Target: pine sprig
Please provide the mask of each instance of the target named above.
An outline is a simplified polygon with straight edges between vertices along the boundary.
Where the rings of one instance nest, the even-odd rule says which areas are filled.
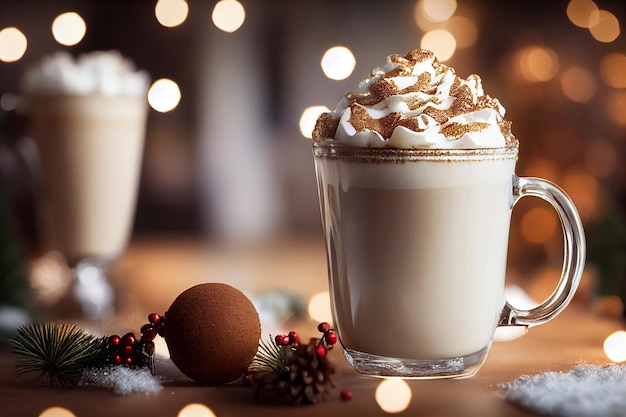
[[[15,366],[16,370],[19,374],[34,372],[40,372],[42,382],[52,385],[72,385],[77,383],[84,369],[91,367],[102,366],[106,360],[106,339],[93,336],[74,325],[42,323],[25,325],[19,328],[15,337],[10,340],[13,352],[19,356]]]
[[[267,340],[260,340],[258,350],[251,363],[248,369],[251,372],[257,374],[263,374],[263,373],[279,371],[287,368],[287,362],[286,347],[278,347],[271,337]]]
[[[328,361],[327,353],[338,341],[337,335],[327,322],[319,324],[318,329],[323,335],[320,339],[311,338],[308,343],[301,344],[297,333],[292,331],[287,335],[279,335],[268,340],[260,340],[256,354],[243,377],[243,383],[247,385],[256,385],[256,397],[263,390],[273,391],[278,397],[289,398],[292,404],[309,404],[318,402],[326,397],[330,389],[334,386],[331,376],[334,372],[334,366]]]

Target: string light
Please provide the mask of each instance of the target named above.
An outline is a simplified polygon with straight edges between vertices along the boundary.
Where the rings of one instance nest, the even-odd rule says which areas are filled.
[[[425,33],[421,40],[421,48],[433,51],[437,57],[439,61],[444,62],[451,58],[456,49],[456,41],[453,35],[448,31],[444,29],[437,29]]]
[[[155,16],[160,24],[169,28],[179,26],[187,19],[189,10],[188,3],[184,0],[158,0],[155,6]]]
[[[225,32],[232,33],[239,29],[244,23],[246,14],[243,5],[236,0],[221,0],[214,7],[212,15],[212,20],[216,27]]]
[[[399,413],[406,410],[410,404],[412,397],[412,393],[408,384],[403,379],[384,379],[377,387],[375,393],[375,399],[378,405],[384,412],[392,414]]]
[[[54,407],[50,407],[46,409],[41,413],[40,412],[39,417],[77,417],[74,413],[67,409],[62,407],[58,407],[56,406]]]
[[[0,30],[0,61],[7,62],[14,62],[20,60],[26,51],[28,42],[25,35],[20,30],[15,27],[8,27]]]
[[[585,222],[593,218],[598,211],[600,189],[600,185],[597,178],[590,173],[582,166],[577,166],[570,168],[564,172],[560,185],[566,190],[571,198],[574,202],[583,222]]]
[[[599,10],[595,2],[590,0],[572,0],[567,4],[566,13],[570,21],[575,25],[582,28],[588,28],[597,23],[598,16],[593,14]]]
[[[308,311],[309,315],[314,321],[321,322],[327,322],[331,323],[332,321],[331,307],[330,296],[328,291],[323,291],[315,294],[310,298],[307,311]]]
[[[153,109],[160,112],[168,112],[176,108],[180,101],[181,97],[181,93],[177,84],[172,80],[165,78],[161,78],[153,83],[148,92],[148,102]]]
[[[614,88],[626,88],[626,55],[621,53],[610,53],[603,58],[600,64],[600,69],[602,78],[607,85]]]
[[[181,409],[177,415],[177,417],[216,417],[216,414],[208,407],[202,404],[198,403],[190,403]]]
[[[458,48],[467,48],[475,44],[478,37],[478,29],[475,22],[471,18],[464,16],[458,15],[450,18],[446,25],[447,28],[454,37]]]
[[[620,363],[626,361],[626,331],[617,331],[608,336],[605,340],[603,346],[604,352],[609,359],[614,362]]]
[[[72,46],[77,44],[84,38],[86,31],[86,23],[78,13],[74,12],[67,12],[59,15],[53,21],[51,29],[54,39],[60,44],[66,46]]]
[[[584,68],[580,67],[571,67],[564,71],[561,77],[561,87],[565,96],[571,100],[578,103],[583,103],[589,101],[596,91],[596,82],[591,72]]]
[[[350,49],[344,46],[336,46],[327,50],[322,57],[320,64],[325,75],[329,78],[335,80],[342,80],[348,78],[352,73],[356,65],[356,60]]]
[[[540,244],[547,242],[555,233],[557,229],[557,222],[553,211],[543,207],[536,207],[527,211],[523,216],[521,221],[520,232],[525,239],[531,243]]]
[[[592,20],[598,22],[589,27],[589,30],[593,37],[600,42],[607,43],[613,42],[619,36],[620,32],[619,21],[615,15],[608,11],[604,10],[600,10],[592,12]]]
[[[517,62],[519,70],[524,79],[531,82],[544,82],[550,80],[558,73],[559,65],[559,60],[557,54],[551,49],[539,46],[532,45],[522,48],[517,55]]]
[[[610,94],[606,97],[605,107],[608,115],[611,120],[617,125],[621,127],[626,127],[626,91],[618,91]]]
[[[455,13],[457,6],[456,0],[420,0],[419,4],[420,8],[426,19],[432,22],[443,22],[449,19]]]
[[[325,106],[312,106],[305,109],[302,114],[299,120],[299,127],[301,134],[305,137],[309,139],[312,137],[312,132],[315,126],[315,124],[318,118],[322,113],[331,111]]]

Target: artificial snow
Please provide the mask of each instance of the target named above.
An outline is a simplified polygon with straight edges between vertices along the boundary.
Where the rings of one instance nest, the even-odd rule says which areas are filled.
[[[154,376],[148,368],[137,368],[135,369],[124,366],[112,366],[103,368],[91,368],[84,371],[79,384],[83,386],[91,386],[110,389],[116,394],[123,395],[127,395],[134,392],[141,393],[156,393],[162,390],[163,387],[158,378]]]
[[[506,400],[543,414],[566,417],[622,417],[626,415],[626,365],[616,365],[612,364],[598,365],[582,364],[567,372],[561,372],[551,371],[532,376],[524,375],[511,382],[501,385],[503,395]]]

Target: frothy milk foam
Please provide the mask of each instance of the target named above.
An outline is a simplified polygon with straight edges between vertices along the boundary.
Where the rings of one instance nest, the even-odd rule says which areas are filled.
[[[43,227],[44,249],[60,251],[72,265],[85,257],[95,257],[107,262],[119,255],[126,245],[133,221],[143,148],[147,113],[146,93],[148,82],[147,74],[135,70],[131,63],[115,52],[94,52],[75,59],[63,53],[48,57],[27,72],[24,79],[24,87],[28,100],[31,132],[37,144],[41,156],[43,196]]]
[[[345,349],[388,357],[422,359],[451,358],[473,354],[488,346],[504,304],[503,292],[512,197],[511,191],[515,157],[506,159],[399,162],[395,161],[361,162],[335,157],[318,161],[318,177],[328,183],[327,194],[322,196],[322,215],[326,231],[331,234],[329,250],[337,253],[338,260],[331,267],[335,322]]]

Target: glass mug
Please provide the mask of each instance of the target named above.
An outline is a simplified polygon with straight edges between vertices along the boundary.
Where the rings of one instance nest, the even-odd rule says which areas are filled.
[[[572,202],[560,188],[543,179],[517,177],[514,172],[518,152],[516,148],[453,150],[411,150],[356,148],[315,143],[313,147],[323,229],[325,237],[334,325],[348,362],[362,374],[414,378],[468,377],[474,375],[485,361],[498,326],[518,326],[522,329],[547,322],[561,312],[573,297],[583,271],[585,255],[585,236],[579,216]],[[524,310],[510,305],[504,298],[505,277],[511,210],[518,200],[526,196],[536,196],[548,201],[557,211],[564,232],[564,260],[561,278],[554,293],[535,308]]]

